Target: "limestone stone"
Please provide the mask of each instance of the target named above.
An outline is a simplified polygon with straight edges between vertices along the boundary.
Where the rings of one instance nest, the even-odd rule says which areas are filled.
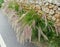
[[[49,14],[52,14],[50,15],[54,14],[54,10],[51,9],[49,12]]]

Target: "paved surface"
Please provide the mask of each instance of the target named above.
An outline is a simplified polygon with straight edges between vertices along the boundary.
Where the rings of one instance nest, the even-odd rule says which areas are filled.
[[[1,11],[0,12],[0,35],[1,35],[3,39],[5,44],[6,44],[6,47],[36,47],[34,46],[33,45],[29,43],[24,46],[19,44],[17,41],[15,32],[14,31],[11,27],[11,26],[8,22],[8,21],[7,17],[3,15]]]

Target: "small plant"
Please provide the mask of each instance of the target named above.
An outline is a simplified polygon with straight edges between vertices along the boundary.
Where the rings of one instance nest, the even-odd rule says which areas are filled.
[[[20,9],[18,3],[16,2],[10,2],[9,4],[9,8],[11,8],[11,9],[16,11],[19,17],[18,21],[22,23],[21,26],[21,30],[23,31],[24,30],[24,26],[25,28],[27,24],[30,28],[31,26],[32,31],[31,29],[31,41],[34,41],[32,42],[36,41],[43,44],[43,43],[47,42],[47,44],[48,42],[47,47],[59,47],[60,45],[59,46],[60,42],[60,35],[57,36],[56,30],[54,24],[55,26],[55,21],[54,21],[51,19],[47,17],[51,15],[47,14],[49,15],[47,16],[46,13],[41,10],[39,14],[37,14],[39,13],[34,10],[36,9],[32,9],[33,7],[31,9],[29,8],[30,6],[29,7],[25,6],[24,5],[26,4],[22,5],[21,8],[23,9],[19,10]],[[35,1],[36,1],[37,0],[35,0]],[[26,32],[26,31],[25,30],[25,32]],[[23,33],[24,32],[22,32],[22,33]]]
[[[45,18],[43,18],[43,15],[38,15],[34,9],[32,9],[28,11],[27,14],[19,21],[22,22],[22,25],[26,26],[27,24],[30,26],[30,25],[32,30],[31,32],[32,32],[32,35],[31,38],[32,38],[32,41],[47,42],[49,46],[51,47],[49,44],[51,44],[50,42],[52,41],[52,42],[54,44],[53,46],[55,46],[56,45],[55,43],[57,42],[57,40],[59,40],[59,38],[56,38],[57,37],[58,37],[56,33],[55,26],[54,26],[54,21],[53,20],[49,19],[46,17],[46,19]],[[56,42],[54,43],[55,38],[56,38]],[[58,42],[57,45],[58,45]],[[39,36],[39,35],[41,35]],[[41,39],[39,40],[39,39]],[[43,13],[42,14],[43,14]],[[46,15],[45,15],[46,16]],[[22,28],[23,29],[23,28]]]

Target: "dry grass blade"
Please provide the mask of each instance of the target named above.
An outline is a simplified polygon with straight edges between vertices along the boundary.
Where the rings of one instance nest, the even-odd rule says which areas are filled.
[[[48,40],[48,38],[43,32],[41,28],[39,26],[38,31],[39,29],[40,33],[44,38],[44,39]]]

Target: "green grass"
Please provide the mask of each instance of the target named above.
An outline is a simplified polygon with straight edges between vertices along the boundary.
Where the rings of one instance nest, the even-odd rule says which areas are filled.
[[[2,4],[4,1],[5,0],[0,0],[0,7],[1,9]]]
[[[19,6],[17,2],[10,2],[8,7],[12,9],[13,9],[18,12],[19,10]]]

